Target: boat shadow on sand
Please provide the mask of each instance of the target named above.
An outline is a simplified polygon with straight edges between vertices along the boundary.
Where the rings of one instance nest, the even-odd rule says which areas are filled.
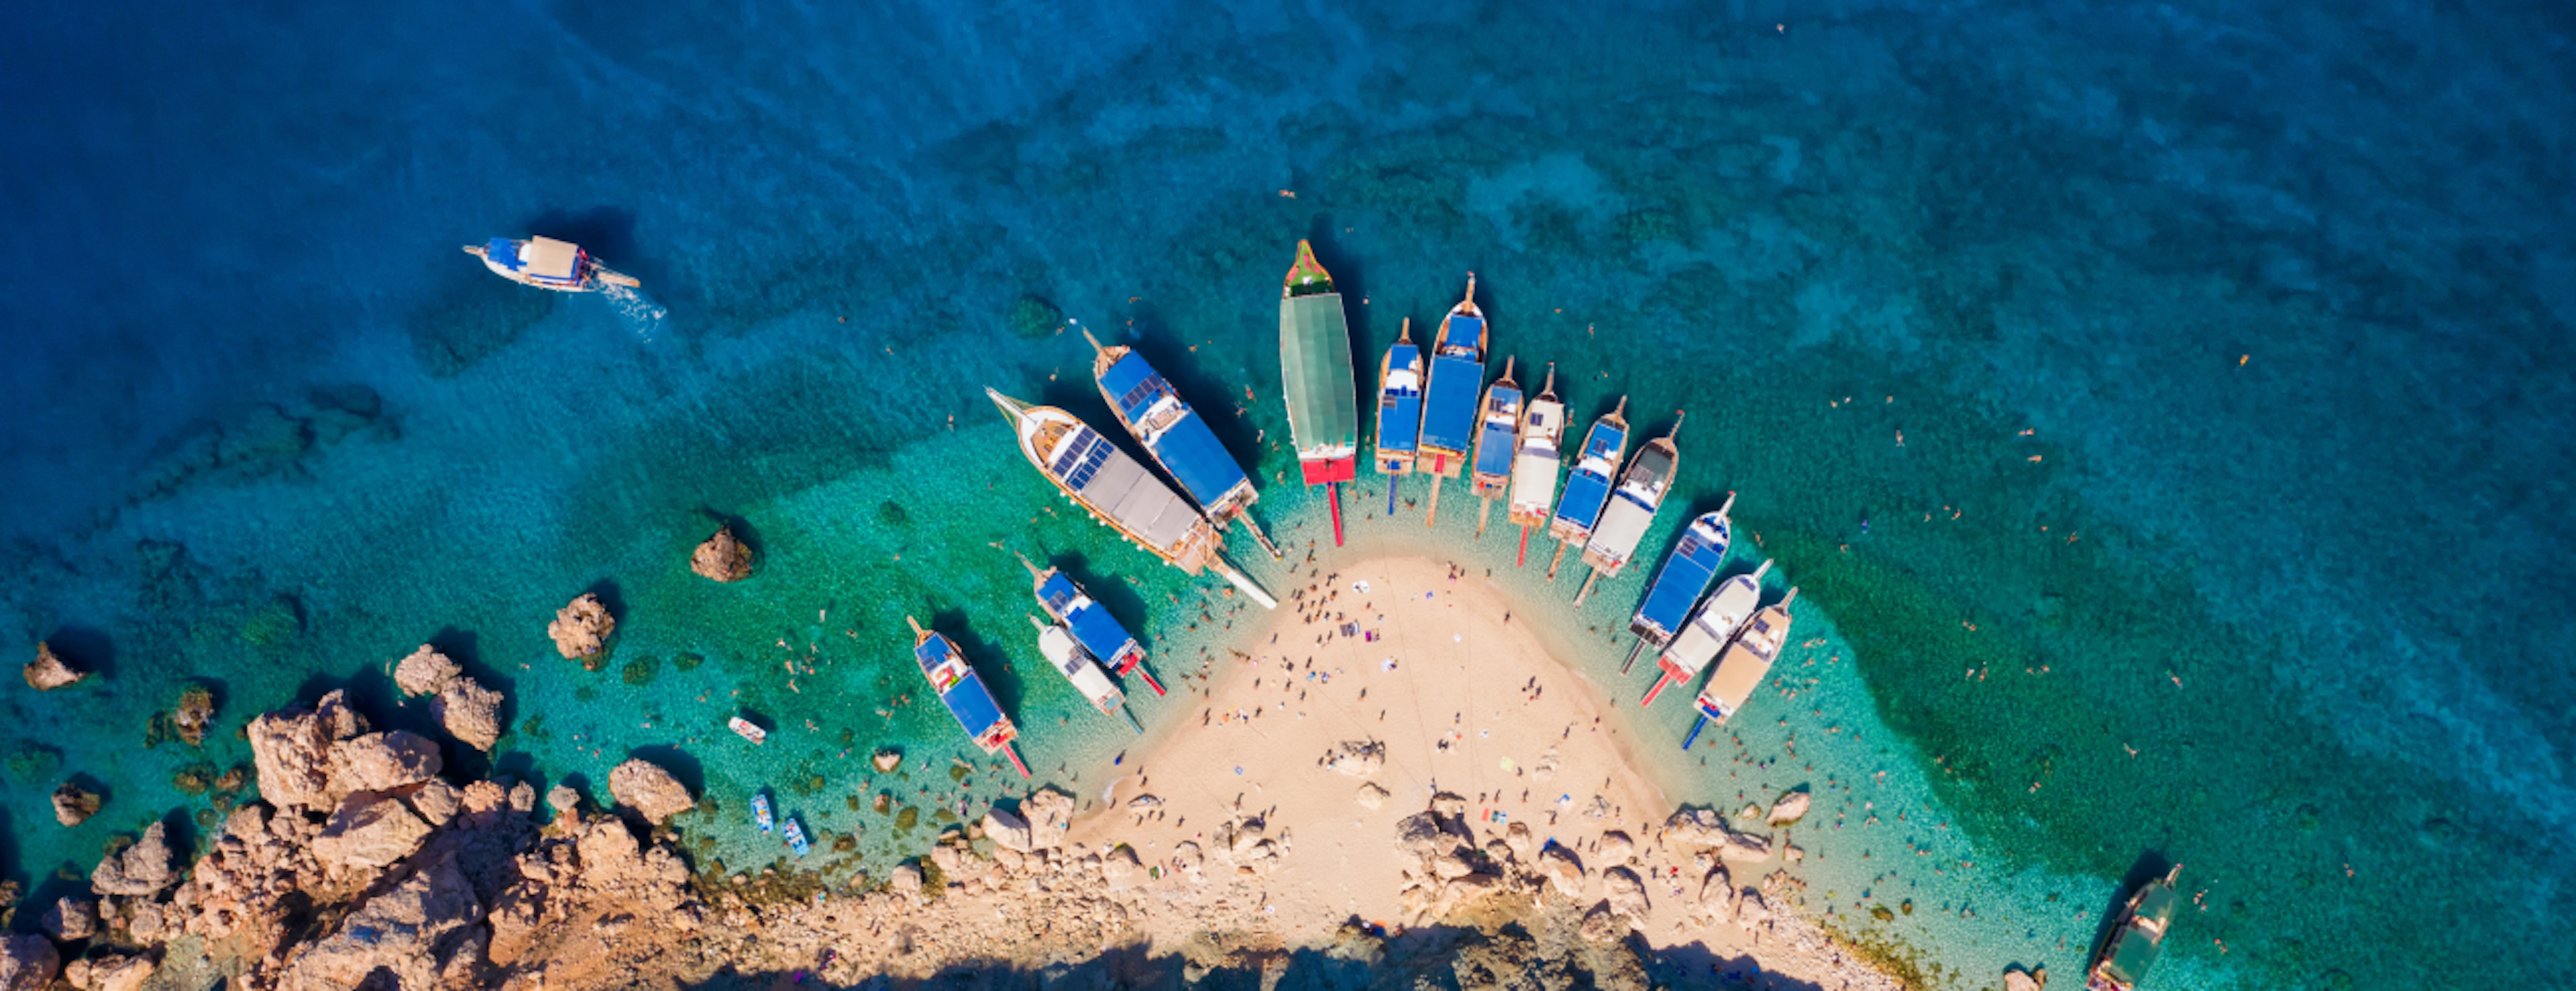
[[[1212,962],[1172,954],[1154,955],[1140,942],[1110,948],[1087,960],[1036,967],[1004,960],[963,962],[924,979],[875,976],[829,980],[806,971],[744,971],[730,965],[701,981],[679,985],[692,991],[740,991],[744,989],[852,989],[856,991],[905,991],[922,988],[1188,987],[1222,991],[1333,989],[1405,989],[1473,983],[1460,978],[1481,976],[1486,983],[1591,986],[1601,982],[1603,966],[1619,964],[1610,954],[1628,954],[1642,967],[1651,986],[1759,991],[1823,991],[1821,985],[1764,972],[1747,958],[1720,957],[1695,946],[1654,952],[1633,936],[1620,945],[1590,946],[1571,955],[1553,955],[1515,922],[1491,931],[1451,926],[1424,926],[1385,940],[1360,931],[1355,920],[1329,943],[1292,949],[1232,948]]]

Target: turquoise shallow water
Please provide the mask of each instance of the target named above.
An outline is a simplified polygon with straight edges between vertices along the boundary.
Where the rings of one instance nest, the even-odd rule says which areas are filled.
[[[1228,601],[1075,521],[1007,446],[980,386],[1056,401],[1107,424],[1075,340],[1013,333],[1023,297],[1134,337],[1263,479],[1294,468],[1276,449],[1275,283],[1307,236],[1343,282],[1368,368],[1404,316],[1433,320],[1475,270],[1501,355],[1559,363],[1577,417],[1628,393],[1641,424],[1689,408],[1681,492],[1699,509],[1739,491],[1738,517],[1808,606],[1782,674],[1816,680],[1659,773],[1726,807],[1737,792],[1809,785],[1846,826],[1814,825],[1811,898],[1859,932],[1900,935],[1971,987],[2007,960],[2071,970],[2121,877],[2170,858],[2203,897],[2157,987],[2545,986],[2569,951],[2521,936],[2570,914],[2568,457],[2566,336],[2576,324],[2565,11],[2379,4],[2337,16],[2284,6],[1839,4],[1818,11],[1744,3],[1576,14],[1512,7],[1284,11],[1138,4],[964,17],[930,5],[866,17],[761,3],[726,13],[557,7],[35,12],[1,44],[11,262],[3,267],[1,624],[23,654],[44,639],[104,677],[54,695],[9,692],[0,868],[31,885],[89,865],[108,836],[210,807],[171,780],[245,759],[234,732],[251,714],[347,684],[382,724],[426,723],[390,697],[382,665],[429,639],[511,694],[513,731],[490,763],[527,778],[595,782],[630,750],[674,760],[718,808],[687,828],[735,868],[777,854],[741,823],[753,787],[882,867],[942,804],[1023,787],[986,761],[951,779],[962,741],[911,692],[901,618],[937,619],[997,682],[1040,774],[1088,792],[1127,735],[1045,674],[1023,680],[1025,582],[998,543],[1069,563],[1150,639],[1167,683],[1225,644]],[[532,229],[573,237],[645,281],[659,314],[523,292],[480,273],[454,245]],[[542,628],[563,600],[595,588],[618,605],[624,629],[602,673],[555,658]],[[1640,567],[1554,622],[1615,697],[1616,630],[1646,580]],[[222,719],[206,748],[140,747],[145,717],[193,681],[217,687]],[[690,545],[737,519],[768,562],[751,582],[716,588],[683,570]],[[1423,545],[1362,486],[1348,498],[1359,553]],[[1285,542],[1324,536],[1312,496],[1274,485],[1256,511]],[[55,827],[42,797],[70,774],[111,795],[92,824]],[[1499,567],[1506,536],[1464,548],[1473,505],[1454,487],[1434,546]],[[757,753],[720,730],[736,706],[781,727]],[[922,810],[911,834],[848,800],[884,791]],[[867,774],[862,755],[890,742],[910,753],[908,778]],[[1687,716],[1669,700],[1639,725],[1678,740]],[[1861,898],[1917,909],[1875,923]]]

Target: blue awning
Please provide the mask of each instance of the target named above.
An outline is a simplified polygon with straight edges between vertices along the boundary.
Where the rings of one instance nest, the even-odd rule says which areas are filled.
[[[1077,644],[1097,661],[1111,663],[1136,640],[1097,600],[1093,600],[1068,577],[1059,572],[1046,579],[1039,589],[1040,598],[1049,612],[1066,625]],[[1087,602],[1077,609],[1074,602],[1079,597]]]
[[[980,740],[988,731],[1004,719],[997,703],[979,676],[970,671],[967,676],[941,697],[944,704],[970,737]]]
[[[1159,398],[1174,394],[1167,381],[1138,354],[1131,351],[1099,375],[1098,383],[1104,394],[1131,423],[1140,418]]]
[[[1722,563],[1726,552],[1724,544],[1712,544],[1694,526],[1685,530],[1680,543],[1668,558],[1639,606],[1633,623],[1640,626],[1650,624],[1661,636],[1668,637],[1686,620],[1690,610],[1709,586]]]
[[[485,246],[485,255],[487,259],[515,272],[523,270],[525,266],[519,255],[518,242],[505,238],[491,238]]]
[[[1483,370],[1481,362],[1452,357],[1435,357],[1431,363],[1420,440],[1424,448],[1463,453],[1469,449],[1476,417]]]
[[[1187,494],[1204,509],[1223,498],[1237,486],[1246,484],[1247,476],[1201,419],[1193,411],[1170,426],[1149,448],[1160,463],[1181,485]]]
[[[1571,523],[1588,531],[1596,524],[1610,490],[1610,479],[1576,472],[1569,477],[1554,518]]]
[[[1464,348],[1481,350],[1484,322],[1481,318],[1452,313],[1444,322],[1444,336],[1440,346],[1444,348]]]

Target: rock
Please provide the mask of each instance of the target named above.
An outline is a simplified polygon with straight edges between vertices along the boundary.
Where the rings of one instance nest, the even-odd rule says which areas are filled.
[[[2046,981],[2046,973],[2044,969],[2034,972],[2026,971],[2019,967],[2007,967],[2004,973],[2004,983],[2005,991],[2043,991]]]
[[[64,782],[54,791],[52,799],[56,817],[60,824],[67,827],[79,825],[98,811],[102,803],[100,796],[85,789],[73,782]]]
[[[1783,844],[1782,853],[1785,860],[1790,863],[1798,863],[1803,861],[1805,854],[1803,848],[1789,844]]]
[[[721,528],[711,537],[696,548],[691,557],[691,570],[701,576],[719,583],[735,582],[749,577],[753,566],[753,556],[749,548],[733,536],[728,525]]]
[[[1022,801],[1019,811],[1029,824],[1031,850],[1051,849],[1062,844],[1074,809],[1074,800],[1064,793],[1050,789],[1043,789],[1030,795]]]
[[[665,769],[643,759],[629,759],[613,769],[609,777],[610,792],[617,803],[633,809],[654,825],[659,825],[669,817],[693,809],[695,801],[684,786]]]
[[[1503,842],[1515,857],[1526,857],[1530,854],[1533,842],[1533,834],[1526,822],[1514,821],[1508,824],[1504,832]]]
[[[1365,776],[1376,773],[1384,764],[1385,745],[1381,742],[1372,740],[1342,742],[1328,754],[1325,767],[1346,775]]]
[[[1806,792],[1792,792],[1783,796],[1771,809],[1768,816],[1768,822],[1772,825],[1783,825],[1796,822],[1808,813],[1812,797]]]
[[[182,689],[177,705],[169,716],[170,733],[192,746],[201,746],[212,724],[215,713],[215,704],[212,691],[205,686],[192,684]]]
[[[91,876],[93,891],[103,895],[149,895],[164,888],[178,880],[171,868],[173,853],[166,840],[164,823],[154,821],[137,841],[119,853],[103,859]]]
[[[1617,865],[1630,863],[1634,858],[1634,844],[1630,837],[1622,831],[1613,830],[1603,832],[1600,841],[1598,855],[1602,864]]]
[[[441,986],[441,975],[457,963],[460,956],[481,957],[484,941],[469,933],[453,939],[450,934],[475,926],[485,909],[453,858],[442,858],[386,892],[367,899],[323,937],[292,952],[276,985],[279,991],[344,991],[359,987],[430,988]]]
[[[1140,884],[1145,874],[1133,848],[1121,844],[1104,856],[1102,862],[1102,876],[1108,890],[1114,892],[1126,890]]]
[[[169,924],[162,905],[156,902],[144,901],[135,906],[127,923],[127,932],[135,942],[146,945],[159,943],[169,936],[178,935]]]
[[[74,670],[54,653],[47,644],[40,643],[37,657],[24,667],[24,676],[30,686],[41,692],[47,692],[79,682],[87,677],[86,673]]]
[[[461,809],[467,813],[482,814],[493,813],[509,804],[509,795],[507,790],[497,783],[488,780],[469,782],[462,791],[460,801]]]
[[[1760,835],[1736,833],[1730,834],[1724,845],[1718,847],[1716,851],[1723,861],[1741,863],[1758,863],[1770,858],[1769,841]]]
[[[903,755],[898,751],[889,749],[876,752],[872,758],[872,764],[879,773],[894,773],[902,763]]]
[[[306,807],[326,808],[335,807],[345,791],[334,788],[333,747],[364,732],[366,723],[346,703],[343,691],[334,691],[324,696],[312,710],[292,709],[266,714],[252,721],[247,731],[262,797],[279,808]]]
[[[1697,847],[1714,847],[1723,844],[1731,833],[1720,816],[1713,811],[1704,809],[1682,809],[1670,816],[1662,829],[1662,839],[1667,846]]]
[[[1355,800],[1359,805],[1372,810],[1381,808],[1384,802],[1391,795],[1387,790],[1373,783],[1364,783],[1355,792]]]
[[[42,921],[43,930],[59,939],[72,940],[87,938],[97,932],[98,920],[95,903],[88,900],[72,897],[62,897],[47,913]]]
[[[362,791],[389,791],[429,780],[437,776],[443,765],[436,743],[404,729],[368,734],[338,743],[330,751],[334,788],[343,794]]]
[[[1613,867],[1605,870],[1602,875],[1608,904],[1612,912],[1621,916],[1633,924],[1641,923],[1646,917],[1650,907],[1642,878],[1627,867]]]
[[[1127,800],[1127,807],[1133,809],[1158,809],[1163,807],[1163,799],[1151,795],[1140,795]]]
[[[90,991],[140,991],[158,967],[149,957],[109,954],[90,961],[89,976],[86,988]]]
[[[517,782],[511,786],[508,792],[508,803],[510,808],[523,813],[532,812],[536,809],[537,796],[532,786],[526,782]]]
[[[1396,825],[1396,842],[1399,849],[1420,858],[1434,857],[1454,847],[1456,841],[1442,830],[1436,813],[1427,811],[1413,814],[1400,819]]]
[[[1568,897],[1578,897],[1587,876],[1584,867],[1565,846],[1551,844],[1539,853],[1539,872],[1555,890]]]
[[[1761,818],[1763,809],[1757,804],[1747,804],[1738,814],[1738,818],[1746,820],[1757,820]]]
[[[1443,880],[1453,879],[1475,873],[1475,867],[1464,858],[1453,852],[1440,855],[1431,859],[1430,865],[1433,875]]]
[[[917,895],[922,891],[923,877],[918,867],[911,864],[902,864],[895,869],[890,880],[891,888],[899,894],[910,895]]]
[[[343,870],[384,868],[411,854],[429,834],[432,827],[398,801],[374,792],[362,792],[349,796],[333,813],[319,836],[310,844],[314,858],[325,866]]]
[[[461,666],[425,643],[398,663],[394,673],[395,684],[405,696],[436,695],[462,673]]]
[[[599,654],[614,631],[615,621],[604,604],[593,594],[585,593],[563,607],[548,627],[548,633],[565,659],[581,659]]]
[[[1026,854],[1034,850],[1029,822],[1017,814],[1000,808],[995,808],[988,811],[982,822],[983,831],[999,848],[1021,854]]]
[[[444,825],[455,817],[461,804],[460,791],[442,779],[432,779],[405,797],[406,802],[415,814],[434,827]]]
[[[577,808],[581,799],[580,793],[567,785],[558,784],[548,791],[545,801],[548,807],[559,814],[573,811]]]
[[[1466,800],[1461,796],[1444,791],[1434,794],[1429,808],[1444,819],[1456,819],[1462,817],[1466,810]]]
[[[52,982],[60,968],[59,954],[51,941],[40,935],[25,934],[0,939],[0,991],[38,991]]]
[[[1631,930],[1631,925],[1625,917],[1613,910],[1610,904],[1606,901],[1597,905],[1585,915],[1578,930],[1580,936],[1587,941],[1602,944],[1608,944],[1624,938]]]
[[[488,753],[504,730],[499,711],[503,698],[499,692],[487,689],[470,677],[458,677],[445,686],[431,704],[432,713],[455,739]]]

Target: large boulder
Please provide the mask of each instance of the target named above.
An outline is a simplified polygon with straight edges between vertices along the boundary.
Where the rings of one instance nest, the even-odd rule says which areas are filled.
[[[2045,985],[2046,973],[2044,969],[2035,972],[2027,971],[2018,966],[2007,968],[2004,974],[2005,991],[2042,991]]]
[[[1608,865],[1620,865],[1630,863],[1634,858],[1635,845],[1632,840],[1624,831],[1610,830],[1603,833],[1600,839],[1598,851],[1599,862]]]
[[[599,654],[614,631],[616,621],[595,594],[585,593],[563,607],[548,627],[548,633],[562,656],[568,659],[588,658]]]
[[[435,742],[404,729],[368,734],[335,744],[331,752],[335,787],[343,793],[366,791],[389,791],[435,778],[442,768],[443,762]]]
[[[262,797],[279,808],[306,807],[327,808],[335,806],[345,790],[334,787],[332,754],[335,745],[365,732],[366,722],[347,704],[343,692],[336,690],[324,696],[311,710],[297,708],[261,715],[247,729]]]
[[[1386,789],[1372,782],[1363,782],[1356,791],[1353,799],[1362,807],[1373,810],[1380,808],[1391,795]]]
[[[83,986],[90,991],[140,991],[158,967],[150,956],[136,955],[105,954],[90,961],[88,980]]]
[[[1768,821],[1770,825],[1783,825],[1796,822],[1808,813],[1812,799],[1808,792],[1799,791],[1786,794],[1769,810]]]
[[[52,802],[58,822],[67,827],[79,825],[97,812],[103,803],[101,797],[74,782],[63,782],[53,793]]]
[[[999,848],[1021,854],[1033,852],[1032,829],[1028,821],[1016,813],[996,807],[989,810],[982,822],[982,830]]]
[[[1759,863],[1769,859],[1771,854],[1769,841],[1764,836],[1742,833],[1729,834],[1725,843],[1715,850],[1723,861],[1739,863]]]
[[[321,833],[310,845],[314,858],[326,866],[343,870],[377,869],[391,865],[414,852],[433,828],[400,801],[371,791],[351,795],[333,813]]]
[[[37,657],[25,666],[23,674],[28,684],[39,691],[49,691],[76,683],[86,677],[86,673],[74,670],[54,653],[47,644],[40,643]]]
[[[1568,897],[1579,896],[1586,877],[1584,868],[1568,849],[1561,845],[1551,844],[1539,853],[1539,871],[1551,888]]]
[[[394,672],[394,682],[405,696],[436,695],[462,673],[462,666],[425,643],[398,663]]]
[[[1385,746],[1382,742],[1371,740],[1341,742],[1327,757],[1325,764],[1329,769],[1351,776],[1365,776],[1376,773],[1384,764]]]
[[[449,682],[431,703],[432,711],[449,733],[458,740],[481,751],[489,752],[504,730],[499,711],[503,698],[499,692],[486,689],[470,677],[460,676]]]
[[[291,955],[276,986],[281,991],[344,991],[358,987],[440,988],[442,975],[452,974],[462,954],[480,959],[484,942],[471,934],[449,939],[450,934],[473,925],[484,915],[483,906],[453,858],[447,858],[413,874],[391,890],[368,899],[325,936]]]
[[[60,967],[60,957],[52,942],[42,935],[24,934],[0,939],[0,991],[38,991],[52,983]]]
[[[120,852],[104,858],[91,877],[93,890],[99,894],[123,896],[146,895],[159,891],[178,880],[171,868],[173,853],[166,840],[164,823],[156,821],[149,826],[137,841]]]
[[[694,799],[680,782],[662,767],[641,759],[629,759],[612,770],[609,779],[610,792],[616,802],[633,809],[654,825],[694,807]]]
[[[1433,858],[1457,846],[1457,840],[1443,830],[1436,812],[1425,811],[1415,813],[1400,819],[1396,825],[1396,843],[1399,849],[1418,858]]]
[[[1103,880],[1108,890],[1114,892],[1127,890],[1142,882],[1145,873],[1133,848],[1121,843],[1102,857]]]
[[[1074,809],[1074,801],[1070,796],[1052,789],[1041,789],[1022,800],[1019,813],[1029,822],[1031,836],[1030,845],[1032,850],[1050,849],[1063,843]]]
[[[715,534],[696,548],[692,555],[691,570],[701,576],[719,583],[727,583],[742,580],[750,575],[754,563],[751,550],[733,535],[728,525],[719,529]]]
[[[95,902],[83,898],[63,897],[49,910],[41,921],[43,930],[59,939],[75,940],[88,938],[97,932],[98,920]]]
[[[1612,912],[1625,918],[1632,924],[1642,923],[1651,907],[1642,880],[1638,874],[1625,867],[1613,867],[1605,870],[1602,875],[1608,904]]]

